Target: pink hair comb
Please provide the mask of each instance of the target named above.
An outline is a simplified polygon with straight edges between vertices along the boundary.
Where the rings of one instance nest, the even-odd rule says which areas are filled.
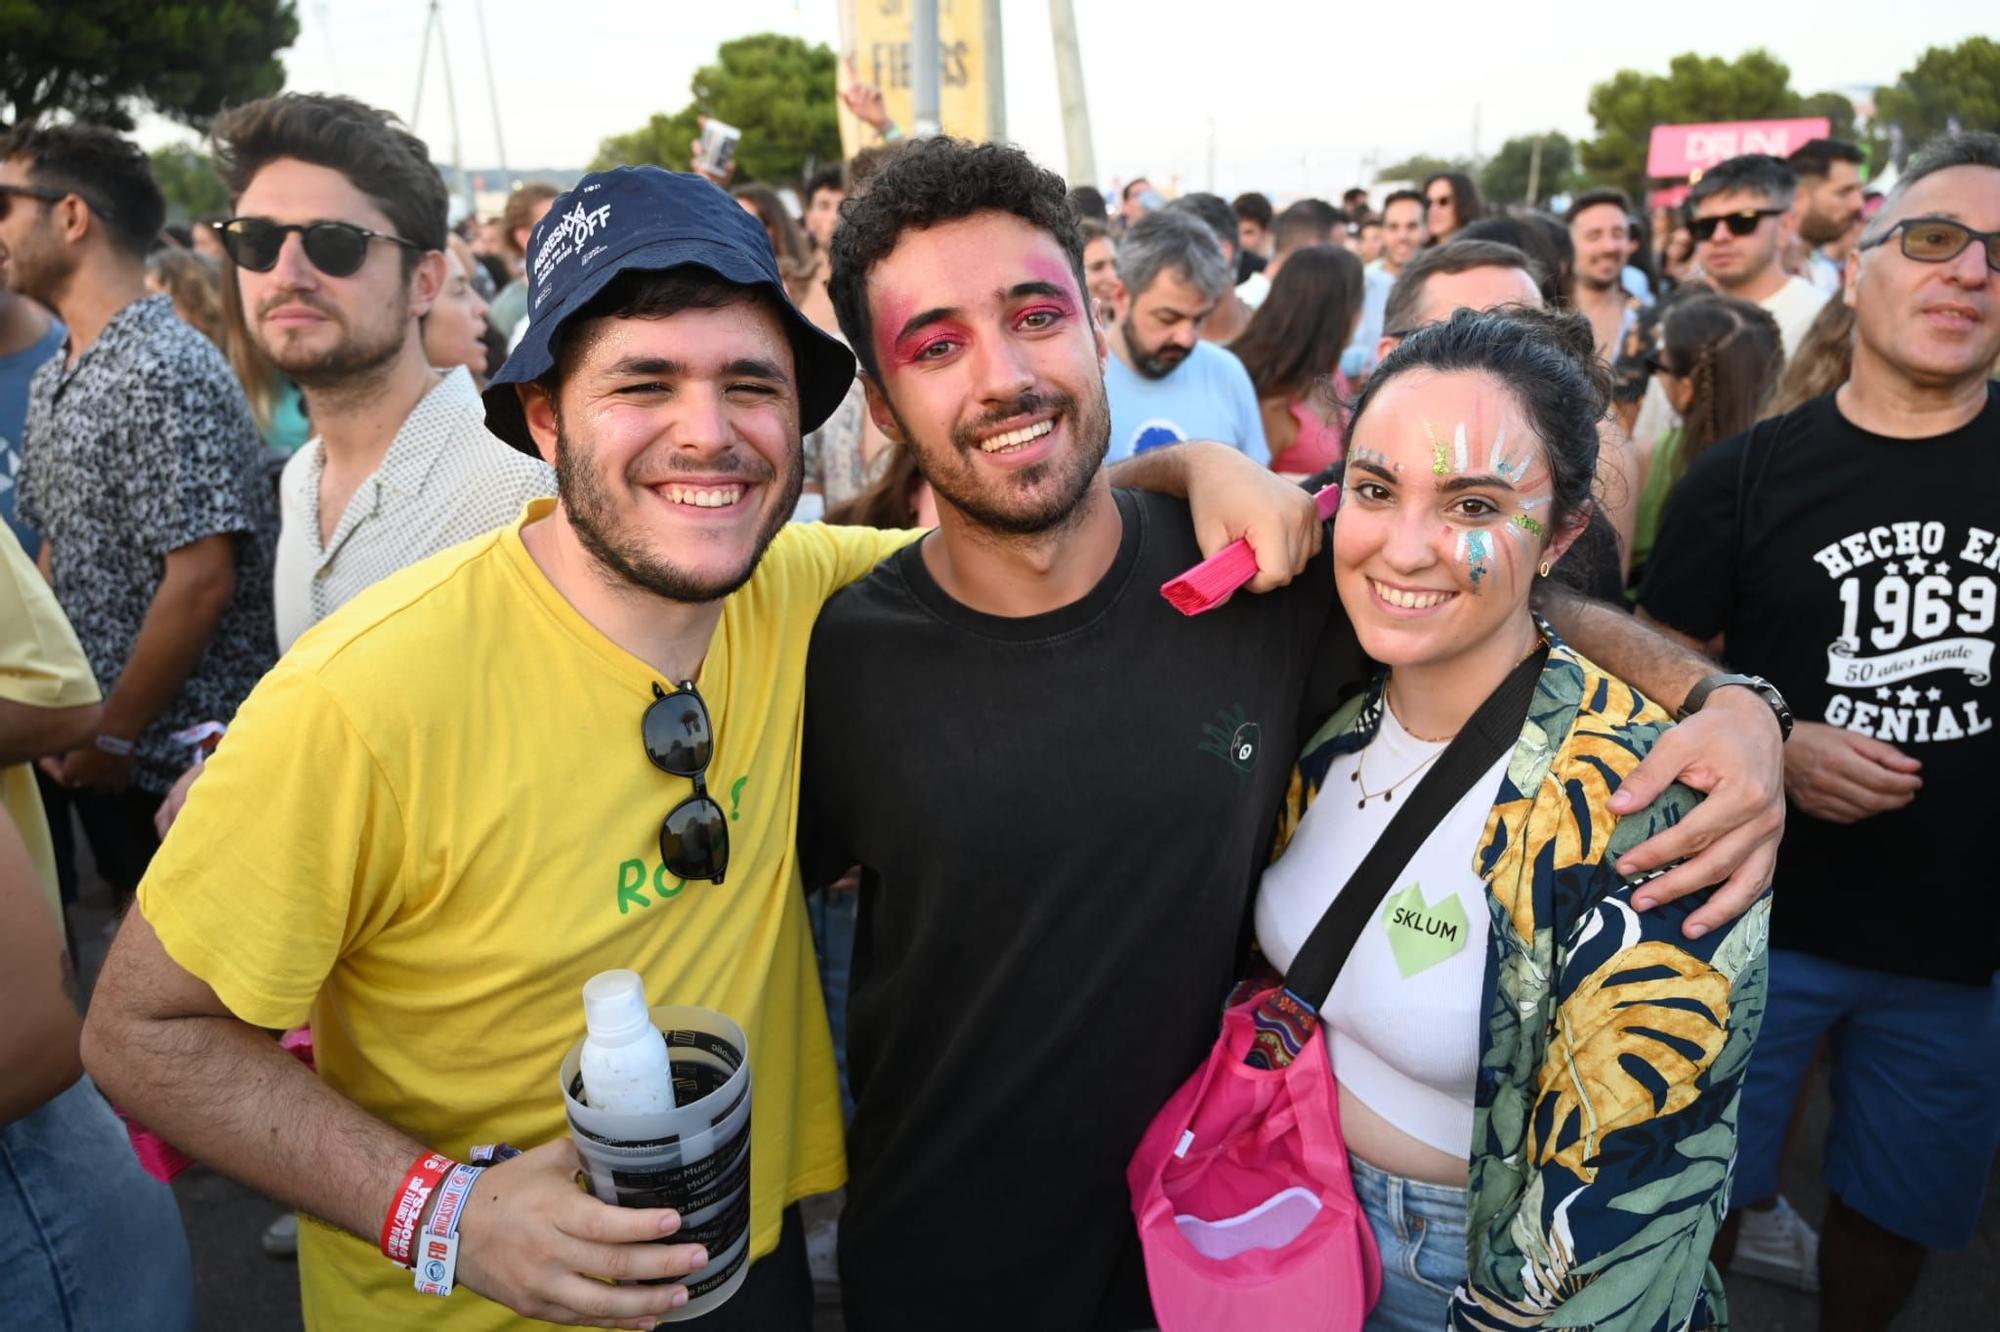
[[[1256,558],[1247,540],[1239,539],[1161,587],[1161,593],[1175,609],[1188,616],[1199,614],[1222,604],[1235,592],[1254,578],[1258,569]],[[1338,484],[1329,484],[1314,495],[1314,505],[1321,521],[1330,520],[1339,502],[1340,490]]]

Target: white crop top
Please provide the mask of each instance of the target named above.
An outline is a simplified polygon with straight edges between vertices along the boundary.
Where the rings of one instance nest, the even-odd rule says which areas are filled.
[[[1422,844],[1357,942],[1322,1009],[1323,1027],[1337,1080],[1372,1110],[1415,1139],[1455,1157],[1469,1155],[1482,1023],[1489,915],[1485,885],[1473,871],[1473,858],[1510,755],[1503,755],[1465,794]],[[1262,952],[1279,971],[1286,969],[1374,842],[1430,769],[1397,786],[1391,798],[1357,807],[1363,791],[1377,792],[1413,772],[1445,746],[1412,738],[1385,707],[1381,730],[1366,749],[1334,760],[1318,795],[1282,856],[1264,875],[1255,906],[1255,927]]]

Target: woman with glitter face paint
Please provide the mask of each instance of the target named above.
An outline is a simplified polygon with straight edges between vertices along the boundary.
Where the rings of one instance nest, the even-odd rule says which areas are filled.
[[[1590,1325],[1618,1330],[1722,1326],[1721,1286],[1706,1257],[1727,1202],[1738,1090],[1763,1009],[1768,898],[1724,928],[1690,941],[1680,926],[1708,893],[1640,913],[1615,862],[1630,846],[1687,815],[1699,797],[1681,786],[1622,819],[1605,807],[1611,795],[1672,722],[1661,708],[1569,649],[1529,608],[1530,591],[1586,526],[1608,387],[1584,319],[1512,309],[1458,314],[1412,334],[1378,367],[1354,411],[1333,549],[1337,592],[1381,675],[1308,741],[1256,908],[1257,939],[1268,960],[1283,970],[1449,741],[1519,663],[1548,648],[1517,742],[1438,823],[1397,876],[1320,1008],[1354,1180],[1383,1259],[1384,1291],[1367,1325],[1371,1332]]]

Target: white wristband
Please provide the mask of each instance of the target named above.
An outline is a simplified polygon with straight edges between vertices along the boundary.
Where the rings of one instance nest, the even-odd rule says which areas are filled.
[[[447,1296],[453,1291],[458,1250],[457,1229],[464,1205],[474,1184],[483,1171],[483,1167],[460,1164],[455,1166],[439,1189],[437,1203],[413,1254],[414,1286],[418,1293]]]

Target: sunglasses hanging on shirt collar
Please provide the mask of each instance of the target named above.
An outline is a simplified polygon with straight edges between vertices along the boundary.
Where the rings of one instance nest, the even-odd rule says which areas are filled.
[[[671,694],[656,682],[653,686],[654,697],[642,717],[642,741],[649,762],[670,775],[691,779],[694,793],[672,808],[661,824],[659,839],[661,859],[668,871],[681,879],[723,882],[729,858],[728,818],[706,788],[705,775],[714,755],[714,733],[708,709],[692,681],[683,681]]]

